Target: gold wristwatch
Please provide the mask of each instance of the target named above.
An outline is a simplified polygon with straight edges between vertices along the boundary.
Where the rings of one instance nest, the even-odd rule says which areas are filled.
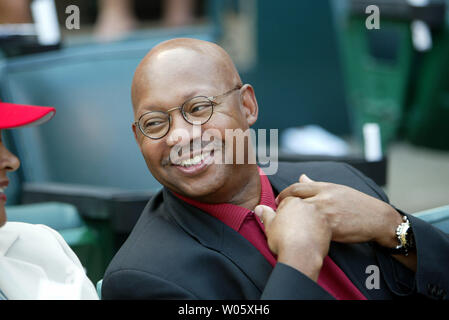
[[[399,224],[396,230],[396,236],[398,241],[398,245],[394,248],[389,249],[390,254],[401,254],[407,256],[410,250],[414,249],[415,245],[413,233],[410,223],[406,215],[402,217],[403,223]]]

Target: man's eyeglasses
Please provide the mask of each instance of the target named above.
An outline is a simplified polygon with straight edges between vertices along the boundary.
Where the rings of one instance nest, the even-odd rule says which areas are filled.
[[[226,96],[235,91],[240,89],[243,86],[240,84],[232,89],[220,95],[208,97],[204,96],[196,96],[187,100],[180,106],[175,107],[165,111],[150,111],[141,115],[138,121],[134,123],[144,135],[152,139],[161,139],[169,132],[171,123],[171,112],[179,109],[185,121],[191,124],[204,124],[209,121],[213,113],[214,107],[222,103],[215,101]]]

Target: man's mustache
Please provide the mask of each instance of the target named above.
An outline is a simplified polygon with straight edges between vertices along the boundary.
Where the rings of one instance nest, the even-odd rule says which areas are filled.
[[[183,159],[187,158],[185,153],[189,153],[188,158],[192,158],[194,154],[195,155],[205,153],[209,153],[212,151],[224,150],[224,142],[220,140],[213,139],[212,141],[204,141],[199,139],[197,140],[193,140],[186,144],[177,144],[171,148],[169,155],[162,160],[161,163],[163,166],[172,164],[176,162],[170,157],[173,155],[177,156],[179,160],[182,156]]]

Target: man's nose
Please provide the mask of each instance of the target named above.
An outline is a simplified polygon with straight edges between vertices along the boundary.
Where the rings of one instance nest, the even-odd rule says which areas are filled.
[[[185,120],[180,110],[179,112],[173,112],[171,115],[171,122],[169,131],[167,137],[166,141],[169,147],[172,147],[177,144],[183,144],[190,143],[190,141],[201,138],[201,124],[199,123],[191,124]]]
[[[13,154],[1,143],[0,144],[0,170],[13,171],[17,170],[20,166],[20,162],[18,158]]]

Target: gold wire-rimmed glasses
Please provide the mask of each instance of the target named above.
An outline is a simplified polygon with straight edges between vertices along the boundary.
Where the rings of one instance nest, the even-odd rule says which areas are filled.
[[[233,92],[242,88],[242,84],[239,84],[232,89],[222,94],[208,97],[204,96],[196,96],[185,101],[182,105],[171,108],[166,111],[150,111],[143,114],[139,117],[139,120],[134,123],[139,129],[143,135],[152,139],[161,139],[169,132],[171,125],[171,112],[179,109],[185,121],[191,124],[198,124],[202,125],[209,121],[212,116],[215,107],[223,102],[217,102],[218,98],[223,98]]]

